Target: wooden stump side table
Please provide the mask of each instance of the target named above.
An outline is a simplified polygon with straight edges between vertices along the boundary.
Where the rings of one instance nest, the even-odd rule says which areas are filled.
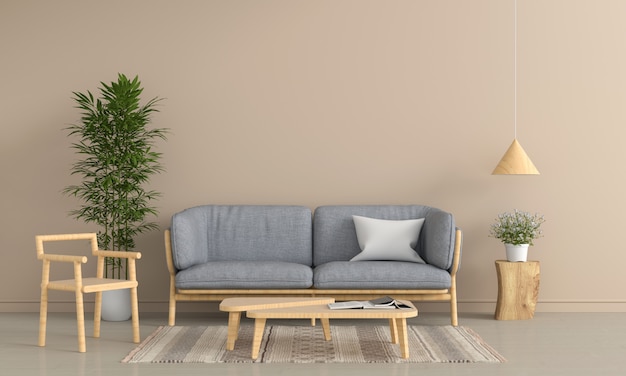
[[[534,315],[539,290],[540,278],[540,266],[539,261],[515,262],[510,262],[498,259],[495,263],[498,281],[498,294],[495,315],[495,320],[521,320],[532,319]]]

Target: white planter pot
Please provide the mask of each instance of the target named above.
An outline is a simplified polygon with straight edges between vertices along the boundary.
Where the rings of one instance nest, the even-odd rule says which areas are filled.
[[[529,244],[514,245],[512,244],[505,244],[506,251],[507,261],[514,262],[527,262],[527,256],[528,252]]]
[[[101,319],[107,321],[128,321],[131,317],[131,308],[130,289],[124,289],[120,290],[104,291],[102,294],[102,310]]]

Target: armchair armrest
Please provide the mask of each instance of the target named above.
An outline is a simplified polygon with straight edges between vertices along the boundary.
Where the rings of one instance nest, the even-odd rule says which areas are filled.
[[[118,251],[104,250],[96,250],[93,254],[94,256],[103,257],[121,258],[134,259],[140,259],[141,257],[141,253],[139,252]]]

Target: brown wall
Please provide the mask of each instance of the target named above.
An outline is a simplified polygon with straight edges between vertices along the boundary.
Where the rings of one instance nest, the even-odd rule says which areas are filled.
[[[459,278],[460,311],[490,311],[495,307],[496,283],[494,260],[505,257],[502,244],[486,235],[495,215],[514,208],[546,214],[545,235],[531,250],[531,258],[542,261],[539,311],[626,311],[626,274],[621,270],[626,260],[621,234],[625,209],[623,140],[626,133],[626,1],[617,0],[520,0],[518,6],[518,138],[541,172],[541,176],[491,176],[491,172],[513,138],[514,102],[513,45],[513,1],[492,0],[400,1],[329,0],[307,1],[39,1],[7,0],[0,2],[0,143],[2,180],[0,242],[3,265],[0,275],[0,311],[34,311],[38,310],[40,263],[35,259],[34,234],[98,230],[67,216],[78,202],[61,194],[62,188],[77,181],[68,171],[75,158],[64,128],[79,118],[70,98],[72,91],[96,90],[100,81],[114,81],[118,72],[142,78],[146,97],[167,97],[152,124],[172,129],[168,142],[159,144],[167,170],[152,181],[152,187],[163,192],[157,221],[163,230],[172,214],[190,206],[211,203],[256,204],[300,204],[313,207],[325,204],[427,204],[453,212],[465,233],[463,263]],[[144,310],[165,311],[168,285],[161,230],[144,235],[137,242],[145,257],[139,262],[140,298]],[[70,301],[72,296],[54,295],[57,302]]]

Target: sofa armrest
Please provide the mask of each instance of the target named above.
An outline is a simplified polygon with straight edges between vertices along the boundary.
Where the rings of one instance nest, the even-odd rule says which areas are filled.
[[[421,231],[420,242],[420,254],[428,264],[433,265],[444,270],[450,270],[453,263],[456,233],[456,228],[453,215],[443,211],[437,210],[431,212],[426,215],[424,225]]]

